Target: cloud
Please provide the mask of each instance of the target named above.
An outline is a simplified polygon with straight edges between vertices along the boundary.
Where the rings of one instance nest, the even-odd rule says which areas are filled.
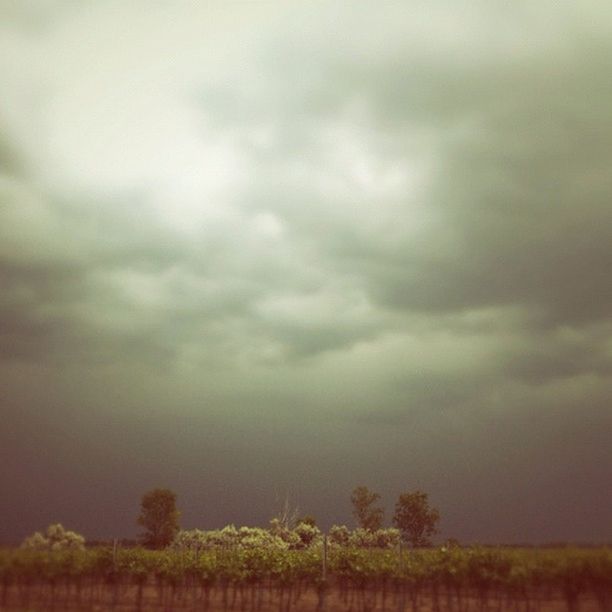
[[[507,322],[520,337],[527,328],[567,326],[579,330],[606,318],[609,307],[604,278],[610,263],[607,164],[606,104],[585,104],[585,94],[607,95],[594,77],[609,56],[601,28],[588,36],[572,11],[561,11],[547,24],[544,11],[517,5],[515,12],[486,8],[466,12],[450,30],[448,6],[416,6],[409,19],[398,20],[398,10],[390,6],[375,15],[361,5],[342,27],[337,12],[322,13],[303,8],[304,31],[281,13],[285,31],[264,26],[257,11],[251,29],[237,29],[246,46],[218,60],[199,61],[217,42],[196,45],[197,30],[211,14],[227,29],[224,12],[196,12],[197,27],[186,28],[186,7],[176,5],[177,30],[163,31],[164,15],[155,11],[129,35],[123,31],[113,52],[98,54],[114,27],[117,6],[107,12],[92,6],[64,14],[39,37],[28,41],[15,29],[12,40],[28,53],[30,70],[45,72],[50,99],[35,112],[47,123],[42,152],[32,153],[26,176],[13,170],[3,179],[4,266],[43,269],[72,268],[72,300],[31,307],[66,312],[56,315],[78,334],[107,338],[127,332],[155,337],[167,356],[176,355],[194,338],[223,344],[239,332],[261,348],[264,359],[346,349],[408,325],[445,326],[462,314],[492,309],[522,309],[526,316]],[[366,38],[329,40],[326,31],[350,26],[364,31]],[[13,123],[20,149],[31,150],[24,111]],[[26,92],[31,72],[9,75]],[[165,50],[178,41],[170,71]],[[495,37],[487,26],[501,17],[503,25]],[[15,95],[7,104],[12,118],[19,116]],[[49,50],[55,62],[44,68],[39,59]],[[18,280],[37,296],[36,280]],[[302,75],[298,85],[286,79],[296,69]],[[92,72],[86,59],[96,55],[99,67]],[[524,16],[531,18],[527,30],[518,26]],[[137,18],[131,10],[122,15],[129,22]],[[147,55],[147,71],[136,69]]]
[[[462,9],[449,2],[372,5],[360,2],[323,7],[303,3],[230,6],[184,2],[159,4],[31,2],[2,5],[0,79],[2,83],[0,161],[0,373],[6,382],[27,376],[55,389],[53,407],[12,385],[12,410],[59,413],[113,415],[136,439],[140,427],[157,440],[172,414],[191,423],[171,440],[191,451],[172,455],[183,470],[197,464],[198,430],[217,432],[205,440],[227,459],[214,468],[227,478],[232,448],[271,489],[286,477],[279,466],[331,470],[336,488],[350,487],[349,477],[374,478],[390,491],[405,484],[404,459],[414,467],[415,478],[447,502],[460,492],[452,477],[475,490],[474,455],[492,458],[480,475],[491,484],[500,468],[517,491],[563,480],[561,469],[575,459],[600,483],[602,474],[593,468],[601,449],[597,432],[608,431],[611,363],[609,270],[612,264],[610,88],[601,75],[609,73],[611,12],[603,2],[561,7],[555,2],[477,3]],[[530,461],[542,461],[552,451],[559,465],[547,467],[534,485],[520,483]],[[563,459],[557,451],[586,410],[591,420]],[[472,512],[465,503],[452,525],[474,534],[459,515]],[[306,478],[313,496],[322,499],[322,489]],[[584,449],[590,435],[598,440],[591,451]]]

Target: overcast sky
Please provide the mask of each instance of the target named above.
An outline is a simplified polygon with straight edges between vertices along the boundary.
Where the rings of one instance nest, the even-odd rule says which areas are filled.
[[[474,542],[612,541],[612,10],[605,1],[250,2],[0,0],[0,541],[15,541],[57,520],[91,538],[136,535],[140,496],[158,485],[177,491],[184,527],[214,528],[228,523],[265,525],[285,496],[324,526],[351,522],[350,491],[361,483],[382,494],[389,523],[398,493],[422,488],[442,515],[440,536]]]

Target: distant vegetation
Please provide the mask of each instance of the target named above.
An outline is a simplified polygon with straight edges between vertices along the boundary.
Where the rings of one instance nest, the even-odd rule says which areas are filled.
[[[136,522],[147,530],[142,534],[142,541],[145,546],[152,548],[163,548],[171,543],[179,529],[179,520],[180,514],[176,506],[177,495],[170,490],[158,488],[144,494],[141,501],[141,512]]]
[[[380,497],[365,487],[357,487],[351,496],[357,528],[335,525],[324,535],[313,516],[301,516],[286,503],[267,528],[227,526],[217,530],[181,530],[174,492],[157,488],[143,495],[138,523],[146,528],[140,543],[145,547],[98,546],[85,549],[83,537],[56,524],[25,539],[20,550],[0,551],[0,610],[46,610],[64,604],[66,608],[89,602],[90,607],[114,608],[122,602],[131,609],[250,610],[287,612],[302,600],[316,602],[303,609],[323,609],[328,597],[337,610],[418,610],[422,606],[435,611],[467,612],[473,610],[538,610],[548,601],[564,602],[570,612],[578,610],[581,602],[588,601],[591,610],[609,611],[612,604],[612,552],[607,549],[571,549],[553,550],[462,547],[452,538],[442,547],[431,547],[430,537],[435,533],[440,513],[429,505],[426,493],[415,491],[399,495],[391,528],[382,528],[383,510],[378,504]]]
[[[546,602],[564,603],[569,611],[578,610],[582,602],[589,602],[589,610],[609,611],[612,600],[612,552],[608,550],[525,550],[440,547],[413,551],[397,549],[367,549],[341,545],[313,545],[293,550],[274,541],[268,544],[259,539],[261,534],[246,533],[236,535],[240,542],[229,548],[208,542],[205,547],[176,545],[162,551],[105,547],[82,550],[0,550],[0,610],[60,610],[87,605],[86,609],[146,609],[291,611],[292,607],[321,610],[328,597],[331,609],[360,611],[371,610],[420,610],[421,606],[440,611],[466,612],[474,610],[548,610]],[[306,608],[304,601],[315,601]]]
[[[430,537],[438,532],[436,526],[439,520],[439,512],[435,509],[429,508],[428,498],[427,494],[420,491],[402,493],[397,502],[393,519],[394,523],[400,530],[404,539],[410,543],[413,547],[427,546],[431,544]]]
[[[384,514],[384,508],[374,505],[380,498],[380,494],[372,492],[365,486],[358,486],[353,491],[351,498],[351,502],[353,505],[353,513],[357,522],[362,528],[371,531],[379,530],[382,526]]]
[[[81,535],[75,532],[66,530],[60,523],[54,524],[48,526],[44,534],[40,532],[36,532],[24,540],[22,544],[22,548],[43,551],[83,550],[85,546],[85,538]]]

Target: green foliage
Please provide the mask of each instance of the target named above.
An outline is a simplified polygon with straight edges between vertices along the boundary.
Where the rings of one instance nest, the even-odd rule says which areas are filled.
[[[299,548],[301,541],[299,535],[290,527],[288,523],[282,521],[276,517],[270,520],[269,532],[276,537],[285,542],[288,548]]]
[[[183,549],[202,550],[221,548],[262,548],[284,550],[298,550],[307,548],[315,545],[321,541],[321,532],[317,527],[304,523],[300,523],[293,529],[286,528],[276,519],[272,519],[270,530],[257,527],[243,527],[237,528],[233,525],[227,526],[220,530],[205,531],[196,529],[178,532],[172,543],[172,548],[179,550]]]
[[[41,532],[36,532],[25,539],[21,546],[26,549],[45,550],[83,550],[85,545],[85,540],[83,536],[73,531],[66,530],[61,524],[57,523],[48,526],[44,536]]]
[[[384,514],[384,508],[373,505],[380,499],[380,494],[372,492],[365,486],[358,486],[353,491],[351,495],[351,502],[353,505],[353,514],[357,522],[360,527],[369,531],[374,531],[381,528]]]
[[[358,548],[396,548],[400,541],[400,531],[394,528],[380,529],[372,531],[364,529],[360,527],[351,532],[345,525],[335,525],[330,529],[328,541],[333,546],[338,546]]]
[[[348,546],[337,546],[329,549],[328,576],[346,587],[358,589],[379,589],[381,585],[391,585],[394,589],[407,588],[414,594],[423,586],[430,592],[453,593],[453,597],[486,602],[490,592],[514,602],[532,597],[548,597],[552,593],[562,594],[569,604],[584,596],[594,597],[605,606],[612,598],[612,552],[608,550],[536,550],[443,547],[405,552],[395,549],[365,549]],[[183,549],[149,550],[138,548],[114,550],[108,547],[79,550],[40,550],[28,549],[0,550],[0,585],[49,584],[77,585],[81,582],[129,585],[152,581],[160,587],[218,586],[222,588],[259,583],[272,588],[319,586],[321,582],[322,546],[313,546],[298,551],[270,545],[253,547],[240,546],[205,550]]]
[[[359,528],[350,533],[348,545],[358,548],[394,548],[400,543],[400,531],[394,528],[380,529],[370,531]]]
[[[349,543],[350,535],[351,533],[347,526],[343,525],[334,525],[330,528],[329,535],[329,540],[330,544],[342,546],[347,546]]]
[[[316,527],[316,519],[314,516],[310,515],[303,515],[305,516],[298,517],[296,520],[296,525],[303,524],[309,525],[313,527]]]
[[[299,537],[300,543],[299,548],[306,548],[321,540],[321,532],[316,525],[304,522],[299,522],[296,526],[293,531]]]
[[[179,529],[179,518],[180,514],[176,506],[176,494],[170,490],[157,488],[144,494],[141,503],[141,513],[137,521],[139,525],[143,526],[146,530],[142,537],[142,541],[145,546],[156,549],[163,548],[171,543]]]
[[[242,527],[237,529],[233,524],[220,530],[205,531],[196,529],[179,531],[172,543],[172,547],[179,550],[186,548],[196,551],[201,550],[220,548],[253,548],[262,547],[284,549],[289,549],[288,543],[278,536],[265,529],[254,527]]]
[[[431,544],[430,536],[437,533],[436,525],[439,520],[439,512],[434,508],[430,508],[427,494],[418,490],[413,492],[407,492],[400,495],[396,505],[393,521],[395,525],[401,532],[404,539],[411,543],[413,547],[426,546]]]

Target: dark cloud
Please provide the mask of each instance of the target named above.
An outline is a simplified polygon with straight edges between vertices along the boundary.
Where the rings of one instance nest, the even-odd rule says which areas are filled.
[[[524,305],[541,314],[542,324],[580,324],[607,316],[611,307],[605,277],[610,264],[611,210],[606,201],[611,187],[605,168],[609,165],[608,107],[600,102],[611,97],[612,93],[595,75],[608,69],[608,45],[593,45],[587,40],[577,40],[572,50],[552,58],[537,48],[514,59],[509,48],[505,63],[478,58],[458,65],[407,59],[393,64],[386,80],[352,66],[357,72],[352,81],[386,129],[388,140],[400,151],[425,129],[436,157],[429,190],[418,196],[435,220],[415,241],[405,211],[405,234],[358,235],[359,229],[345,231],[346,241],[332,244],[334,257],[340,253],[354,270],[362,270],[375,298],[389,306],[433,312],[508,305]]]
[[[472,540],[606,539],[609,508],[607,457],[612,349],[610,334],[612,245],[610,89],[610,10],[602,3],[562,7],[554,3],[476,3],[467,11],[443,2],[400,6],[242,6],[239,15],[220,5],[199,8],[178,2],[164,10],[63,2],[29,2],[21,8],[3,7],[0,118],[9,128],[0,139],[0,376],[6,427],[0,440],[11,458],[3,467],[3,540],[16,539],[59,519],[93,537],[131,533],[138,496],[149,486],[176,487],[189,525],[214,526],[233,521],[266,523],[278,495],[288,491],[324,524],[349,520],[348,491],[364,481],[378,487],[389,505],[400,489],[428,489],[445,517],[444,534]]]

